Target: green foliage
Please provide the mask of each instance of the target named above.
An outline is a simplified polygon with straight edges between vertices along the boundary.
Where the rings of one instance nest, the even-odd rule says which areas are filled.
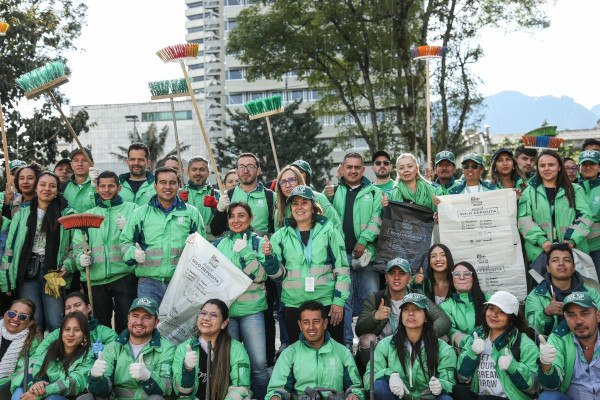
[[[317,187],[323,187],[328,172],[332,165],[332,160],[329,156],[332,148],[318,137],[323,129],[311,109],[301,113],[296,113],[301,102],[294,102],[286,107],[283,113],[277,114],[269,117],[280,168],[300,158],[308,162],[313,170],[312,183]],[[250,152],[255,154],[259,157],[262,170],[262,175],[268,179],[276,179],[276,169],[265,118],[250,120],[247,112],[229,111],[230,126],[234,134],[216,143],[215,159],[219,166],[226,169],[235,168],[238,155],[245,152]]]

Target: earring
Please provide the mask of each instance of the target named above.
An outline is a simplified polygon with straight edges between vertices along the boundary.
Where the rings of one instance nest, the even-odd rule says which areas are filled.
[[[86,346],[87,344],[87,338],[84,338],[82,342],[81,341],[81,346]]]

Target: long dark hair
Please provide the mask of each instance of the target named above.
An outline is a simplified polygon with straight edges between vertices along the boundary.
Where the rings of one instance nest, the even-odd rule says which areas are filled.
[[[42,172],[44,171],[44,167],[43,167],[39,164],[36,162],[31,162],[31,163],[18,168],[15,173],[14,180],[14,186],[18,193],[22,193],[18,183],[21,172],[26,169],[31,169],[34,173],[36,177],[36,183],[37,185],[37,180]],[[35,192],[35,184],[34,186],[34,194]]]
[[[549,150],[543,150],[540,154],[536,161],[536,169],[537,185],[543,185],[543,181],[540,174],[538,166],[540,160],[543,155],[548,155],[556,159],[558,163],[559,167],[558,174],[556,180],[556,189],[558,194],[558,188],[563,188],[568,201],[571,208],[575,208],[575,196],[574,189],[572,183],[569,178],[562,159],[555,151]],[[537,190],[535,193],[536,201],[537,204]]]
[[[450,249],[446,245],[442,244],[435,244],[430,247],[428,252],[427,259],[427,268],[425,272],[425,277],[423,282],[424,292],[427,297],[435,304],[435,288],[436,282],[433,269],[431,267],[431,254],[434,249],[438,247],[444,251],[447,263],[446,276],[450,284],[452,280],[451,271],[454,265],[453,258]],[[451,293],[449,288],[448,295]]]
[[[519,165],[514,155],[508,151],[499,153],[509,155],[513,162],[513,167],[511,173],[511,178],[515,183],[515,188],[518,178],[520,177],[522,181],[520,187],[516,189],[524,190],[527,186],[527,179],[524,172]],[[492,185],[497,186],[502,180],[500,175],[496,169],[497,158],[492,164],[490,170],[490,177],[489,181]]]
[[[536,339],[531,337],[531,331],[526,320],[522,310],[520,308],[518,315],[512,314],[508,314],[508,324],[505,331],[511,337],[512,337],[518,334],[527,334],[532,340]],[[490,304],[486,304],[480,316],[482,323],[483,332],[485,336],[489,336],[490,328],[485,317],[486,312]]]
[[[90,347],[90,329],[87,317],[82,312],[73,312],[65,316],[62,322],[59,333],[59,337],[54,341],[49,346],[45,357],[39,372],[36,374],[35,379],[45,379],[50,364],[56,360],[62,360],[62,365],[64,372],[68,375],[68,371],[70,367],[75,361],[81,357],[86,357]],[[67,323],[71,319],[76,319],[83,333],[83,340],[80,345],[71,354],[66,355],[64,343],[62,338],[64,329]]]
[[[37,339],[41,341],[43,338],[42,333],[34,318],[36,307],[34,302],[26,298],[21,298],[14,300],[10,303],[9,310],[17,303],[21,303],[29,308],[28,314],[30,323],[28,327],[28,334],[26,339],[21,350],[20,355],[24,355],[26,350],[30,349],[33,342]]]
[[[471,291],[471,295],[474,306],[475,312],[475,326],[482,326],[482,312],[485,306],[485,295],[481,289],[480,286],[477,274],[472,264],[465,261],[461,261],[451,268],[451,273],[459,266],[461,265],[468,269],[468,270],[472,272],[473,281],[473,285]],[[449,294],[457,293],[453,283],[453,279],[450,279]]]
[[[230,357],[231,337],[227,328],[221,330],[213,346],[214,354],[214,358],[212,366],[210,387],[211,389],[211,399],[222,399],[226,396],[230,379]],[[218,299],[209,299],[203,304],[202,309],[208,304],[215,305],[219,310],[224,321],[228,320],[229,316],[229,308],[224,302]]]
[[[57,175],[49,171],[43,171],[37,178],[35,185],[35,190],[37,190],[38,183],[41,177],[46,176],[51,176],[57,181],[57,194],[48,207],[42,221],[41,230],[47,233],[52,233],[57,232],[60,226],[58,220],[62,215],[62,211],[69,205],[60,190],[60,180]],[[33,199],[31,205],[31,210],[37,210],[38,204],[37,194]]]
[[[427,382],[431,377],[436,375],[439,358],[439,346],[438,339],[434,330],[432,320],[427,310],[423,309],[426,318],[420,338],[416,343],[412,343],[412,351],[409,355],[405,343],[408,338],[405,326],[400,322],[393,338],[394,345],[401,365],[405,375],[408,375],[408,371],[410,367],[409,362],[409,356],[411,363],[418,359],[421,365],[427,366],[426,377]],[[421,347],[424,347],[426,359],[424,364],[421,354]],[[401,306],[400,314],[402,314],[406,304]]]

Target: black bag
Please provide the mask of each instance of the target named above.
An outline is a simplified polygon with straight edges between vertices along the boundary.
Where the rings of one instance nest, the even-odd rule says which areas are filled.
[[[25,280],[33,280],[38,278],[44,261],[44,257],[39,255],[33,255],[29,260],[25,272]]]

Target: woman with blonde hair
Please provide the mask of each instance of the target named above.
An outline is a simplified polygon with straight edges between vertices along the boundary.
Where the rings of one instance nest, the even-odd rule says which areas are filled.
[[[385,208],[389,204],[389,200],[412,203],[435,210],[434,199],[435,188],[426,181],[420,172],[418,162],[415,156],[409,153],[403,153],[397,159],[396,165],[397,171],[397,178],[396,185],[390,191],[388,195],[383,197],[382,204]]]

